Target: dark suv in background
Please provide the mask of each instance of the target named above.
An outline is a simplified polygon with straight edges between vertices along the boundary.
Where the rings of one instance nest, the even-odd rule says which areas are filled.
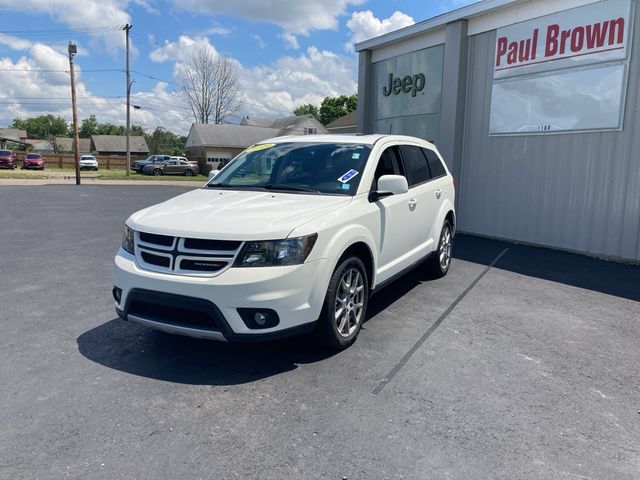
[[[141,174],[143,169],[146,165],[156,164],[160,164],[166,161],[170,160],[170,155],[150,155],[147,159],[134,161],[131,166],[131,169]]]
[[[17,168],[16,160],[13,151],[9,150],[2,149],[0,152],[0,168],[6,168],[13,169]]]

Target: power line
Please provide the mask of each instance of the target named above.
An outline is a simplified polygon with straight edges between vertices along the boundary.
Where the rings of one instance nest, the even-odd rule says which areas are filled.
[[[71,100],[71,97],[0,97],[0,100]],[[117,99],[126,98],[123,96],[82,96],[76,98],[80,99]]]
[[[57,29],[23,30],[6,30],[0,31],[0,35],[5,35],[17,37],[26,37],[67,36],[72,34],[75,35],[90,35],[102,33],[114,32],[122,29],[122,25],[116,26],[88,27],[77,28]]]
[[[24,69],[4,68],[0,68],[0,71],[19,72],[50,72],[69,73],[69,70],[59,69]],[[123,69],[82,69],[81,72],[123,72]]]

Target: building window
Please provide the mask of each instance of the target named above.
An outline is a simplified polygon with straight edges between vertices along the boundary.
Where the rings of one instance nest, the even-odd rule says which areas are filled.
[[[317,134],[317,127],[305,127],[304,130],[304,134],[306,135],[313,134]]]

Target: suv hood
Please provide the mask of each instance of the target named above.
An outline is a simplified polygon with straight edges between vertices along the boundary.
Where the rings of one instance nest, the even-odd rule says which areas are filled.
[[[128,219],[127,224],[137,230],[166,235],[227,240],[255,240],[282,239],[287,237],[293,229],[309,221],[351,204],[351,196],[341,196],[294,194],[274,192],[221,190],[212,188],[195,190],[135,213]]]

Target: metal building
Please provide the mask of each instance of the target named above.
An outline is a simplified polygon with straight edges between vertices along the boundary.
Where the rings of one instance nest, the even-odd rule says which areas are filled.
[[[355,45],[359,54],[358,131],[415,135],[435,142],[456,178],[459,231],[530,243],[612,258],[640,261],[640,49],[633,47],[633,38],[640,38],[640,27],[635,15],[636,0],[486,0]]]

